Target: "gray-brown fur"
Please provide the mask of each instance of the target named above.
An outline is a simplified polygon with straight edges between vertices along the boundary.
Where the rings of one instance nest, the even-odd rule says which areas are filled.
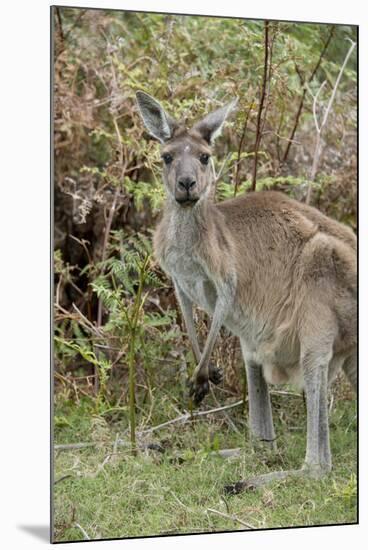
[[[203,154],[210,155],[213,138],[218,134],[234,102],[211,114],[188,131],[169,117],[158,103],[142,91],[136,95],[145,122],[145,106],[150,105],[149,129],[162,143],[162,154],[169,162],[164,165],[163,178],[168,198],[154,237],[154,250],[159,263],[173,280],[193,350],[198,363],[191,384],[191,392],[196,403],[203,399],[209,388],[209,381],[218,382],[221,378],[210,362],[211,351],[222,324],[239,337],[247,370],[250,412],[250,428],[254,437],[271,443],[275,438],[267,383],[295,382],[304,387],[307,404],[307,452],[302,472],[320,473],[331,469],[328,426],[327,386],[342,367],[351,383],[356,386],[356,237],[349,228],[325,216],[316,209],[272,191],[252,193],[216,204],[214,200],[214,174],[212,162],[203,163]],[[199,349],[192,313],[194,303],[205,310],[213,320],[203,352]],[[156,108],[158,124],[153,130]]]

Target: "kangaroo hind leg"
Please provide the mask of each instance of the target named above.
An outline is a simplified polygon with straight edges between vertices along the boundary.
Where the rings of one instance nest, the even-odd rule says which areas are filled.
[[[301,468],[293,470],[271,472],[235,483],[224,487],[227,493],[237,493],[247,489],[261,486],[276,480],[280,480],[295,476],[304,476],[319,477],[331,469],[331,457],[329,435],[328,408],[328,379],[329,365],[331,361],[335,330],[333,321],[325,325],[323,331],[320,325],[316,335],[313,331],[301,336],[301,350],[300,359],[303,375],[307,409],[307,438],[305,460]],[[252,421],[256,422],[254,428],[262,431],[262,420],[264,416],[264,412],[267,408],[263,410],[263,415],[251,415],[252,403],[260,406],[261,401],[260,393],[254,383],[254,396],[249,387],[250,415],[251,427]],[[311,321],[306,325],[309,328],[319,326]],[[257,410],[253,405],[253,411]]]
[[[263,371],[262,366],[247,358],[247,352],[245,344],[241,341],[241,346],[244,359],[247,377],[249,408],[249,426],[250,438],[253,444],[261,441],[273,449],[275,446],[275,436],[272,413],[271,402],[268,385],[263,375]]]

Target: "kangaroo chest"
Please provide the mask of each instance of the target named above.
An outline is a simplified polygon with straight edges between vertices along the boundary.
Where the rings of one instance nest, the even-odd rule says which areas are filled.
[[[204,264],[196,255],[194,251],[189,248],[183,252],[182,247],[177,247],[172,245],[167,248],[165,256],[161,260],[161,265],[167,273],[175,282],[184,293],[197,305],[206,311],[207,313],[212,314],[214,310],[216,302],[216,288]]]
[[[213,314],[216,303],[216,287],[212,276],[199,252],[203,248],[204,238],[200,226],[204,223],[201,216],[195,216],[192,212],[185,209],[175,209],[170,214],[159,226],[155,235],[155,253],[162,267],[184,294],[195,304],[206,311],[209,315]]]

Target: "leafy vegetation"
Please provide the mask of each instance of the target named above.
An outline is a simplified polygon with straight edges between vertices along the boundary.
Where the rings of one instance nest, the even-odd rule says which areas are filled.
[[[54,41],[55,271],[55,438],[57,445],[87,443],[93,446],[57,451],[55,465],[55,540],[74,540],[85,537],[83,530],[92,538],[244,528],[239,519],[258,528],[277,526],[353,522],[356,518],[356,487],[355,410],[351,395],[336,384],[331,418],[334,472],[323,481],[287,481],[262,491],[222,500],[222,487],[226,483],[276,465],[296,467],[303,460],[305,421],[301,397],[274,395],[280,445],[275,459],[252,454],[247,442],[245,383],[239,343],[223,329],[214,352],[214,360],[225,372],[224,384],[213,391],[203,407],[214,408],[243,399],[243,406],[150,432],[143,431],[187,413],[189,407],[186,382],[194,365],[171,284],[154,260],[151,246],[152,232],[164,200],[158,144],[145,132],[135,106],[135,93],[139,88],[157,97],[172,115],[189,123],[237,95],[240,107],[216,145],[218,182],[216,200],[223,200],[254,189],[278,189],[304,201],[308,185],[312,185],[312,203],[331,216],[356,228],[356,52],[351,56],[341,79],[323,138],[321,157],[315,179],[310,177],[316,136],[312,101],[325,80],[316,109],[319,116],[328,101],[351,41],[356,41],[355,27],[154,14],[69,8],[53,8]],[[246,449],[238,458],[224,459],[211,452],[237,446]],[[201,341],[207,333],[207,317],[198,309],[195,317]],[[233,519],[208,511],[208,507],[237,518]],[[288,445],[290,431],[295,445]]]

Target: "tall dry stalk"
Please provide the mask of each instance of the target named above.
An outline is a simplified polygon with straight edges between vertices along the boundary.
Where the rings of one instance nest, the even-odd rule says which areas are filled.
[[[269,75],[269,21],[266,20],[264,24],[264,58],[263,75],[261,89],[261,94],[257,116],[256,131],[256,138],[254,148],[254,160],[252,174],[252,182],[251,189],[254,191],[256,187],[258,156],[259,149],[262,136],[261,125],[262,127],[262,112],[263,112],[266,94],[267,83]]]
[[[131,450],[134,455],[137,451],[136,438],[136,411],[135,386],[136,368],[137,338],[139,327],[140,313],[144,304],[143,289],[148,273],[148,268],[151,255],[147,254],[143,261],[139,266],[139,273],[138,288],[135,297],[131,316],[127,314],[127,318],[130,338],[128,356],[129,384],[129,414],[130,432]]]

